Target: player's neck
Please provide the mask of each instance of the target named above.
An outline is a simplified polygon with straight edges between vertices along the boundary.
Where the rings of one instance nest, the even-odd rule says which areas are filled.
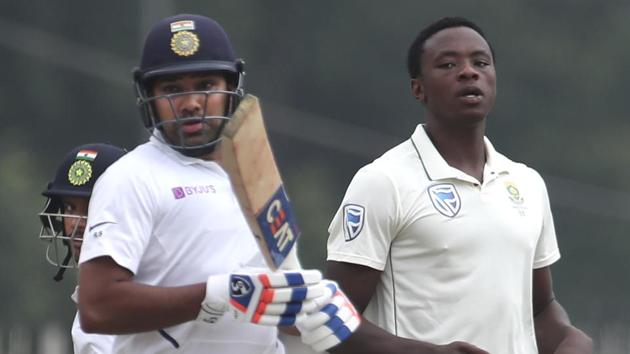
[[[191,156],[205,161],[215,161],[217,160],[219,155],[217,152],[218,149],[214,148],[209,151],[201,152],[201,153],[194,156]]]
[[[481,123],[473,126],[454,129],[453,128],[437,124],[426,124],[425,129],[430,139],[440,154],[449,165],[475,178],[480,182],[483,182],[483,172],[486,160],[484,139],[485,125],[482,121]]]
[[[212,161],[219,162],[219,158],[220,156],[216,150],[210,153],[199,157],[201,159],[207,161]]]

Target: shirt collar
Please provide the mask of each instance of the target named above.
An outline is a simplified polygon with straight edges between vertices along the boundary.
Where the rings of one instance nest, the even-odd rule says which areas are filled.
[[[186,156],[179,152],[175,150],[166,143],[162,134],[159,130],[155,129],[149,139],[149,144],[155,147],[170,158],[175,160],[185,165],[199,165],[204,166],[209,168],[223,170],[217,162],[213,161],[209,161],[198,158]]]
[[[457,169],[450,166],[444,159],[438,151],[426,133],[424,128],[424,124],[419,124],[410,138],[425,171],[430,180],[437,180],[450,179],[454,178],[464,180],[470,180],[474,178]],[[491,173],[496,176],[502,173],[507,173],[509,160],[504,156],[497,152],[487,137],[484,137],[484,142],[486,153],[486,164],[484,170],[484,175]]]
[[[511,163],[511,160],[496,151],[491,143],[487,137],[484,137],[485,148],[486,152],[486,162],[485,169],[497,175],[505,173],[509,173],[509,167]]]

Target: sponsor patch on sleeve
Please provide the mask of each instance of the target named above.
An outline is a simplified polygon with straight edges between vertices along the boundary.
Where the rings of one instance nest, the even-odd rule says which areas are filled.
[[[355,204],[346,204],[343,208],[343,218],[344,226],[343,224],[345,240],[346,242],[351,241],[357,237],[363,229],[365,218],[365,209],[363,206]]]

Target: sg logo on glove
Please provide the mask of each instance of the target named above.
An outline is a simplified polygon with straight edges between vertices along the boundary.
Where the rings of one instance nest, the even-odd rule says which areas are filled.
[[[292,325],[306,316],[307,312],[315,310],[318,306],[314,299],[322,296],[326,290],[325,284],[321,282],[322,276],[318,270],[299,270],[287,272],[271,272],[267,270],[261,271],[252,270],[239,273],[234,273],[229,276],[228,302],[232,310],[233,318],[263,325]],[[207,295],[212,293],[214,286],[210,286],[207,290]]]
[[[250,277],[246,275],[232,274],[230,277],[230,301],[231,305],[235,307],[242,312],[246,312],[252,297],[252,292],[254,285]]]
[[[231,283],[231,287],[232,295],[237,297],[246,295],[250,292],[252,287],[251,280],[247,277],[242,276],[238,275],[232,275]]]

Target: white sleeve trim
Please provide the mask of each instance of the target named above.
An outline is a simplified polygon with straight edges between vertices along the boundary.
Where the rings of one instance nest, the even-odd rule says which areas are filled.
[[[94,259],[101,257],[108,257],[112,258],[117,265],[126,269],[135,275],[137,270],[131,266],[132,262],[129,260],[122,257],[111,254],[104,250],[98,252],[94,252],[84,257],[82,255],[80,265]]]
[[[333,261],[344,262],[366,266],[377,270],[382,271],[385,269],[385,263],[363,256],[352,254],[343,253],[337,252],[329,252],[327,259],[329,261]]]
[[[558,248],[556,248],[555,251],[550,254],[546,257],[542,259],[534,261],[533,268],[534,269],[538,269],[549,266],[559,260],[561,256]]]

